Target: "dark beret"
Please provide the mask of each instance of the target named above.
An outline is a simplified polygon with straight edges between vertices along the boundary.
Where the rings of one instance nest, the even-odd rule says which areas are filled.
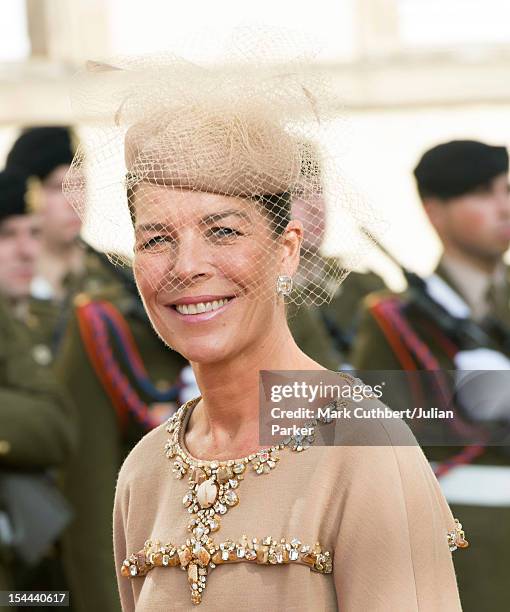
[[[38,179],[35,177],[29,177],[9,170],[0,171],[0,222],[11,216],[28,214],[35,211],[36,203],[34,199],[36,196]]]
[[[56,168],[61,165],[69,165],[73,158],[75,150],[73,143],[73,133],[70,127],[38,127],[25,129],[15,142],[7,157],[6,167],[30,175],[36,176],[43,180]]]
[[[495,177],[503,173],[507,173],[509,168],[509,161],[507,149],[502,146],[493,146],[480,142],[468,140],[460,140],[440,144],[429,150],[423,155],[414,171],[419,193],[423,197],[431,197],[448,198],[463,195],[487,183]]]

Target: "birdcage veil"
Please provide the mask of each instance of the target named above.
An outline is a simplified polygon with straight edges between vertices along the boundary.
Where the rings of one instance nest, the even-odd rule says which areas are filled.
[[[233,44],[229,59],[220,64],[196,62],[171,54],[136,58],[119,58],[106,62],[90,62],[75,81],[73,100],[76,111],[90,127],[65,180],[64,192],[85,222],[96,247],[108,253],[114,263],[143,263],[153,286],[178,295],[191,280],[178,271],[180,258],[192,256],[185,249],[185,236],[192,237],[194,250],[213,273],[228,277],[233,295],[245,295],[256,299],[275,298],[277,279],[284,273],[278,266],[278,251],[293,215],[293,202],[299,201],[301,214],[307,215],[308,229],[326,223],[329,233],[343,245],[350,244],[350,266],[369,245],[358,227],[381,228],[380,218],[355,189],[349,187],[338,156],[325,145],[331,124],[340,116],[341,102],[326,71],[317,69],[301,54],[292,54],[292,45],[283,37],[269,42],[258,34],[248,52],[246,33]],[[292,292],[285,298],[296,305],[328,302],[351,267],[323,255],[319,245],[303,239],[298,270],[294,273]]]

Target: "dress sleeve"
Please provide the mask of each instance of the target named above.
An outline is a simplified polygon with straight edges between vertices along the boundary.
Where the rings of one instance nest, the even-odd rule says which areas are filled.
[[[455,574],[447,534],[455,530],[455,522],[427,460],[418,446],[367,446],[350,449],[357,456],[349,479],[348,492],[342,503],[340,523],[334,555],[334,577],[339,609],[343,612],[386,612],[390,610],[410,612],[456,612],[461,610]]]
[[[113,518],[113,528],[114,554],[118,588],[123,612],[135,612],[135,603],[131,580],[121,576],[120,571],[121,566],[127,554],[126,529],[126,524],[129,512],[129,488],[125,478],[125,472],[121,469],[116,489]]]

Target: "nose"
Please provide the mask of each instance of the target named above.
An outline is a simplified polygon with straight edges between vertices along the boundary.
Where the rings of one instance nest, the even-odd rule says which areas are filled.
[[[172,276],[182,284],[188,285],[200,279],[203,280],[211,276],[211,267],[208,258],[208,248],[196,233],[191,230],[187,230],[182,232],[179,238],[175,252],[175,258],[172,270]]]

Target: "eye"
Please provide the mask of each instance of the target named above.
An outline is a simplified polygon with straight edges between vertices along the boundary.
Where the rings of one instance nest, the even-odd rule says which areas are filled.
[[[221,239],[235,238],[243,235],[241,232],[230,227],[224,226],[217,226],[211,227],[208,231],[208,235],[211,237]]]
[[[171,238],[168,236],[158,235],[152,237],[139,245],[139,250],[150,250],[163,245],[166,243],[171,241]]]

